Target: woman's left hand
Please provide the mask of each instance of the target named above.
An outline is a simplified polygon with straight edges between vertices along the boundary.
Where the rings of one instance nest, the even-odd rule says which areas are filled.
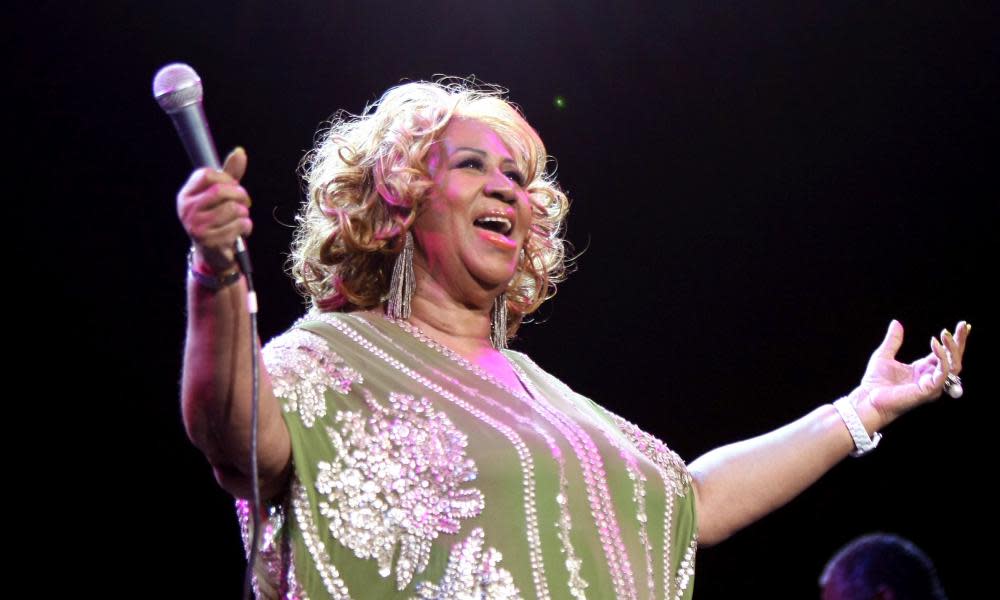
[[[932,337],[930,341],[931,352],[926,356],[909,364],[899,363],[895,357],[903,341],[903,327],[898,321],[893,320],[881,345],[871,356],[860,386],[862,402],[867,401],[883,421],[879,426],[883,426],[916,406],[936,399],[942,395],[949,374],[958,375],[962,369],[962,360],[967,340],[971,327],[964,321],[958,322],[954,335],[946,329],[941,331],[940,340]]]

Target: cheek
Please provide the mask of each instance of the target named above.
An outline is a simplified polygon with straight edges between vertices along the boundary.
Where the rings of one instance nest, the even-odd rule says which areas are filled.
[[[445,188],[437,188],[437,187],[423,200],[418,217],[417,222],[422,228],[428,231],[442,232],[449,226],[448,223],[454,211],[449,198],[448,190]]]
[[[443,221],[449,219],[455,218],[459,213],[463,213],[467,204],[463,198],[461,187],[455,182],[437,184],[430,195],[424,200],[424,207],[426,211],[435,213],[438,221]]]
[[[445,253],[445,243],[446,237],[438,234],[431,233],[423,236],[423,245],[424,253],[428,256],[439,256]]]
[[[518,220],[519,224],[523,224],[523,228],[526,236],[530,236],[535,215],[530,197],[526,196],[523,201],[519,203]]]

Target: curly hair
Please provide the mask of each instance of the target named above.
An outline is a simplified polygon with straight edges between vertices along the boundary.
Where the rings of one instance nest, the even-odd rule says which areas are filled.
[[[516,107],[506,100],[502,89],[470,81],[445,78],[434,82],[414,82],[393,87],[359,116],[340,111],[317,135],[317,146],[303,158],[300,168],[308,193],[300,210],[290,258],[290,271],[301,293],[320,311],[347,311],[377,307],[387,294],[391,272],[404,240],[433,184],[427,165],[429,154],[452,118],[474,119],[489,125],[510,149],[526,178],[525,189],[531,199],[533,216],[530,235],[519,258],[516,273],[507,287],[508,337],[514,335],[524,318],[553,296],[557,285],[566,275],[566,242],[563,236],[569,202],[548,168],[549,161],[543,142]]]

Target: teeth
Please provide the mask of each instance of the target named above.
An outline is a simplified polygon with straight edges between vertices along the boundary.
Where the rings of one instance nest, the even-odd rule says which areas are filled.
[[[486,216],[476,220],[474,224],[481,225],[494,222],[500,226],[495,228],[490,228],[506,235],[512,228],[512,224],[510,220],[504,217],[496,216]]]

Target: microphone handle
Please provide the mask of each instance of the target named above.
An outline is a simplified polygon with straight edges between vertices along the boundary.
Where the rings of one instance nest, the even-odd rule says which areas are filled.
[[[191,161],[197,167],[210,167],[218,170],[222,167],[207,122],[202,103],[198,102],[187,106],[171,114],[172,120]]]
[[[198,167],[210,167],[218,170],[222,168],[201,102],[196,102],[171,113],[172,121],[192,164]],[[241,236],[236,239],[235,246],[236,258],[244,274],[248,276],[252,274],[252,264],[249,259],[245,239]]]

